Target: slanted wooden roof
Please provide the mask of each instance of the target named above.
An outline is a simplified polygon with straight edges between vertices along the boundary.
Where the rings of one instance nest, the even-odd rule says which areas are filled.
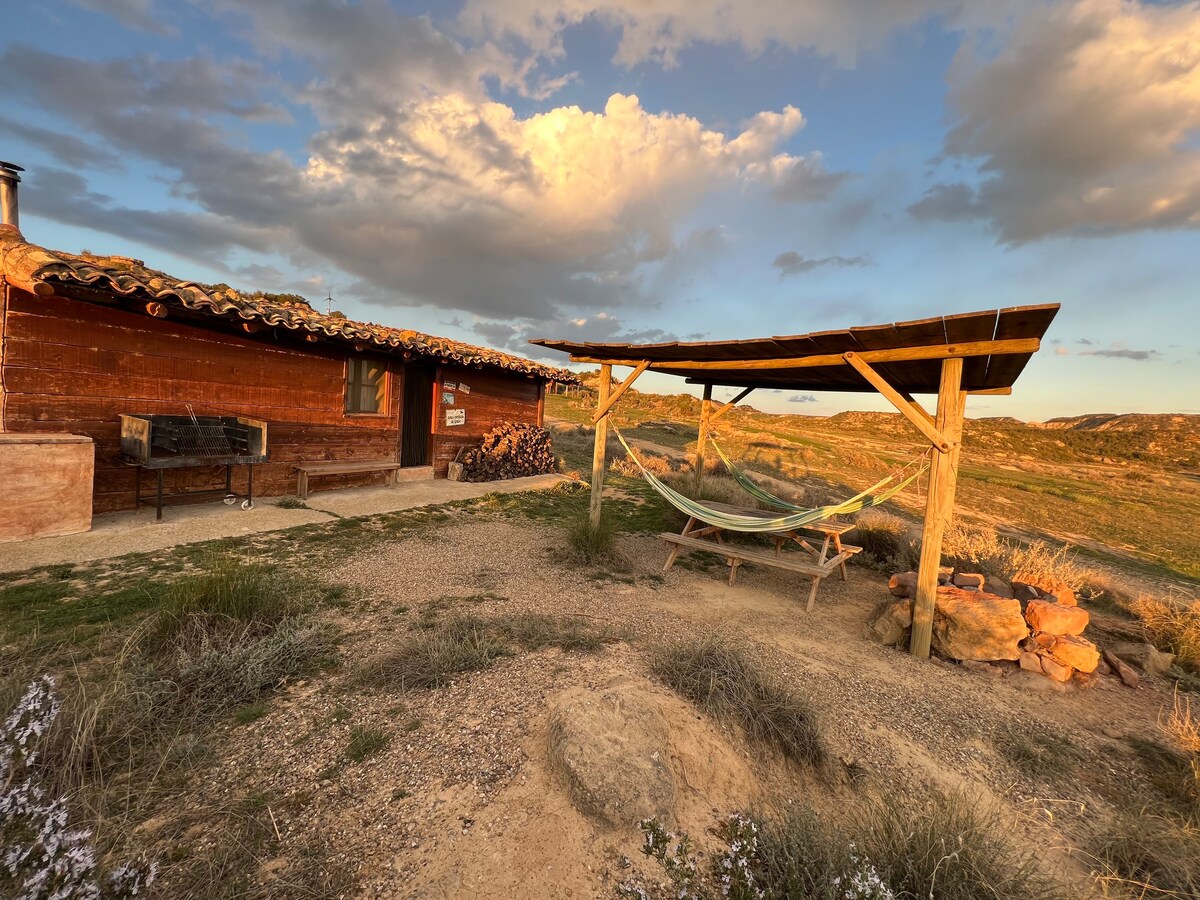
[[[541,339],[530,343],[571,354],[572,362],[636,366],[647,361],[649,370],[682,376],[692,382],[736,387],[779,388],[792,390],[871,392],[876,390],[844,357],[848,352],[874,367],[898,390],[908,393],[938,393],[942,358],[963,357],[963,391],[1002,391],[1011,388],[1036,349],[1060,307],[1057,303],[974,312],[912,321],[798,335],[728,341],[639,344],[577,342]]]
[[[411,330],[357,321],[321,313],[306,302],[284,302],[264,295],[248,294],[180,279],[146,266],[141,260],[116,256],[77,255],[47,249],[26,241],[15,227],[0,224],[0,275],[16,286],[40,296],[76,290],[73,296],[102,300],[152,301],[177,309],[238,324],[245,322],[310,336],[312,340],[325,340],[356,346],[360,344],[381,352],[404,352],[414,356],[473,366],[489,367],[568,384],[579,383],[574,373],[496,350]]]

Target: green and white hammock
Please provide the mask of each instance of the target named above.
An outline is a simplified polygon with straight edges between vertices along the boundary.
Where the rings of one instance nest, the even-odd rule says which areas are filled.
[[[857,512],[886,502],[910,485],[924,470],[926,464],[921,465],[911,474],[904,477],[906,470],[912,467],[912,463],[855,496],[839,504],[815,508],[799,508],[778,498],[753,483],[745,473],[741,473],[721,454],[739,484],[751,494],[771,504],[781,504],[796,511],[791,514],[772,518],[755,515],[741,515],[713,509],[674,490],[647,470],[615,425],[611,425],[613,432],[652,488],[673,506],[688,516],[726,530],[750,533],[771,533],[786,532],[837,515]]]

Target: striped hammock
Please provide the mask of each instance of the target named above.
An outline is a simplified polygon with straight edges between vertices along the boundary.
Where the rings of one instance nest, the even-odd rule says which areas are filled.
[[[687,497],[670,487],[647,470],[615,425],[610,425],[614,433],[645,479],[658,494],[686,515],[706,523],[726,530],[749,533],[783,533],[837,515],[857,512],[886,502],[912,483],[923,471],[924,465],[902,480],[904,470],[887,477],[863,492],[839,504],[807,509],[791,508],[798,510],[792,514],[771,518],[755,515],[741,515],[714,509]]]

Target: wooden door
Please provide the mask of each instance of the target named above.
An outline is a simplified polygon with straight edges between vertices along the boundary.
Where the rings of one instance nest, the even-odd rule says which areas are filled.
[[[401,412],[401,448],[400,461],[402,466],[427,466],[431,461],[434,373],[433,367],[411,364],[405,367],[403,404]]]

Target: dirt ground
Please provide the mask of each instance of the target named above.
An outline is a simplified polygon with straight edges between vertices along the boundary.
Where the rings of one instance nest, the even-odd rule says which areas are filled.
[[[1137,790],[1142,776],[1126,738],[1152,734],[1169,693],[1148,679],[1136,692],[1107,677],[1092,690],[1058,693],[1043,678],[1028,682],[939,662],[920,662],[866,639],[864,620],[887,589],[881,575],[851,566],[848,581],[825,580],[813,613],[803,612],[808,580],[746,565],[735,588],[725,584],[723,565],[679,567],[659,578],[665,551],[654,537],[623,537],[624,572],[604,573],[564,563],[555,555],[562,533],[525,523],[483,521],[449,525],[345,560],[320,576],[359,588],[363,599],[339,613],[346,665],[338,672],[291,685],[256,722],[222,727],[223,766],[206,772],[193,795],[218,804],[252,793],[264,797],[283,852],[259,873],[264,883],[293,884],[304,849],[318,845],[354,879],[350,896],[381,898],[609,897],[632,863],[641,866],[636,829],[612,829],[575,809],[547,756],[547,713],[557,698],[577,688],[599,689],[621,678],[656,704],[670,726],[670,764],[682,783],[677,826],[701,839],[724,814],[802,799],[819,807],[846,792],[898,784],[939,786],[1004,805],[1016,834],[1061,856],[1065,867],[1084,874],[1088,864],[1070,848],[1086,845],[1115,792]],[[835,770],[818,779],[709,719],[647,677],[653,649],[713,630],[745,644],[811,699]],[[595,656],[554,650],[520,653],[439,689],[403,692],[365,690],[349,683],[352,667],[407,633],[430,603],[487,616],[529,611],[581,615],[624,636]],[[344,758],[348,734],[355,725],[381,728],[393,736],[385,750],[357,764]],[[1057,749],[1051,770],[1028,771],[1019,750],[1033,736]]]

